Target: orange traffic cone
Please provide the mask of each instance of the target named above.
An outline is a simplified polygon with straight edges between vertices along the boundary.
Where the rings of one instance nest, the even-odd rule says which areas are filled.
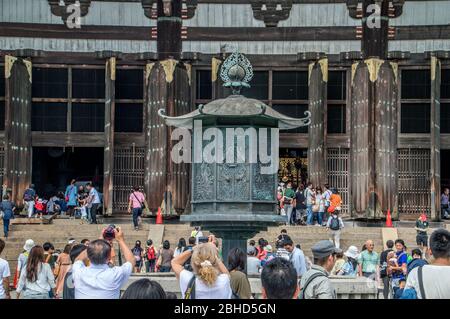
[[[156,218],[156,224],[163,224],[163,220],[161,212],[161,208],[159,206]]]
[[[386,227],[393,227],[391,216],[390,209],[388,209],[386,219]]]

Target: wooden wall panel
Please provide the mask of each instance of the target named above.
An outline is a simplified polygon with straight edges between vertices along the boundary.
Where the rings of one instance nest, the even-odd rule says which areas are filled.
[[[12,190],[12,199],[17,204],[21,203],[23,192],[27,188],[31,181],[31,140],[30,136],[31,126],[31,62],[20,58],[5,56],[6,97],[5,118],[5,152],[4,165],[5,169],[3,181],[5,185]]]
[[[311,123],[308,132],[308,139],[309,143],[308,148],[308,177],[310,182],[317,186],[321,186],[327,182],[326,151],[326,116],[327,94],[328,68],[328,61],[326,58],[310,64],[309,79],[309,110],[311,113]]]
[[[441,156],[440,149],[441,151],[440,134],[440,100],[441,78],[441,62],[435,57],[431,57],[431,108],[430,115],[431,121],[430,125],[431,151],[431,203],[431,218],[435,221],[439,221],[441,217],[441,206],[440,202],[441,186]]]

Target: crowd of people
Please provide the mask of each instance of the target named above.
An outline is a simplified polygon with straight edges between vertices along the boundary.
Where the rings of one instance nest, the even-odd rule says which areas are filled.
[[[279,202],[280,214],[286,217],[286,225],[308,225],[327,226],[331,216],[339,214],[342,209],[342,199],[336,188],[332,188],[327,183],[323,187],[317,186],[315,188],[311,182],[305,185],[301,184],[295,188],[291,182],[282,183],[278,186],[277,198]]]
[[[181,238],[173,249],[167,239],[158,247],[149,239],[144,248],[138,240],[131,249],[125,244],[123,230],[110,226],[102,231],[102,239],[76,241],[72,237],[61,251],[56,251],[54,246],[48,242],[37,246],[32,239],[27,240],[18,259],[16,275],[12,282],[8,262],[0,257],[0,299],[11,297],[10,286],[14,286],[17,298],[28,299],[47,299],[51,298],[74,299],[154,299],[177,298],[174,293],[166,293],[158,282],[147,279],[134,280],[121,294],[121,290],[128,284],[131,273],[148,272],[174,272],[178,281],[182,299],[247,299],[256,298],[250,287],[249,277],[261,278],[262,298],[277,299],[291,298],[300,299],[333,299],[337,297],[331,278],[335,276],[361,277],[382,284],[384,298],[404,299],[425,298],[450,298],[450,231],[438,228],[430,237],[428,250],[414,249],[409,253],[403,239],[385,242],[387,249],[378,255],[373,241],[368,240],[360,250],[355,246],[350,246],[344,251],[329,240],[321,240],[312,247],[312,261],[308,258],[299,245],[295,244],[284,228],[275,240],[275,250],[263,237],[256,242],[250,239],[246,252],[239,248],[231,249],[224,260],[219,242],[213,235],[203,238],[200,227],[194,230],[188,240]],[[6,243],[0,239],[0,256]],[[118,244],[119,252],[117,256],[113,242]]]

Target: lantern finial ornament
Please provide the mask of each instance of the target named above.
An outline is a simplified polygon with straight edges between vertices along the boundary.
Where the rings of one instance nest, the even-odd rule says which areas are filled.
[[[231,87],[233,95],[240,95],[240,92],[243,87],[248,88],[250,87],[249,83],[253,77],[253,69],[251,64],[247,58],[243,54],[236,52],[234,52],[226,59],[222,65],[220,73],[221,78],[224,83],[224,87]]]

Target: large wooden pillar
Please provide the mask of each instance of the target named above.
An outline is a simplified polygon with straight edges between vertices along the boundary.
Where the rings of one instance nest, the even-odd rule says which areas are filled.
[[[309,110],[311,113],[311,122],[308,133],[308,179],[316,186],[321,186],[327,183],[326,150],[326,116],[327,94],[328,70],[328,58],[323,58],[309,64]]]
[[[440,195],[441,181],[440,175],[441,169],[440,156],[441,158],[440,149],[440,97],[441,75],[441,61],[436,57],[431,55],[431,109],[430,116],[431,120],[430,131],[431,161],[430,165],[431,171],[431,217],[433,221],[439,221],[441,217]]]
[[[16,204],[20,204],[24,191],[31,182],[31,99],[32,77],[32,63],[28,60],[6,55],[5,60],[6,97],[5,118],[5,152],[4,186],[12,191],[12,199]]]
[[[115,111],[115,85],[116,63],[116,57],[111,57],[106,60],[105,77],[105,120],[104,137],[105,141],[104,154],[104,176],[103,193],[104,213],[109,216],[112,215],[113,203],[113,185],[114,163],[114,127],[115,119],[114,121]]]

